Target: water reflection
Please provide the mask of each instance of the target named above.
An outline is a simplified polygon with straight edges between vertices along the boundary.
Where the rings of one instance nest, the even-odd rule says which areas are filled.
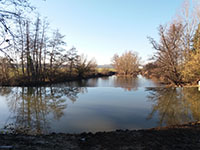
[[[109,77],[93,78],[91,79],[83,80],[68,82],[61,84],[54,85],[56,86],[69,87],[67,86],[76,87],[119,87],[125,89],[125,91],[136,91],[140,85],[141,77],[137,78],[139,77],[132,78],[134,77],[124,77],[111,76]],[[147,81],[146,79],[145,81]]]
[[[14,133],[20,133],[20,132],[28,134],[35,134],[48,133],[50,129],[50,121],[55,120],[59,120],[64,114],[64,110],[68,107],[66,102],[69,98],[74,103],[78,97],[78,94],[86,92],[86,88],[78,87],[23,87],[19,87],[15,88],[9,87],[0,88],[0,95],[6,97],[7,103],[11,113],[12,114],[9,119],[5,126],[5,129]]]
[[[151,119],[154,115],[158,115],[159,119],[158,125],[160,126],[167,125],[181,124],[192,121],[199,121],[200,119],[200,93],[197,88],[166,88],[162,87],[164,88],[147,88],[148,93],[149,91],[148,99],[153,103],[152,106],[152,112],[149,114],[148,119]]]
[[[5,130],[15,133],[35,134],[39,134],[46,133],[50,132],[51,122],[55,120],[59,120],[65,115],[64,113],[67,108],[67,99],[74,103],[79,97],[79,93],[87,93],[87,87],[94,87],[105,86],[105,85],[113,87],[121,87],[129,91],[133,90],[137,90],[138,86],[138,82],[137,78],[119,78],[114,76],[110,77],[97,78],[86,80],[82,80],[74,82],[69,82],[61,84],[56,84],[52,86],[48,87],[0,87],[0,96],[5,97],[9,110],[11,114],[8,120],[5,124]]]
[[[5,125],[1,122],[5,122],[6,129],[15,133],[37,134],[53,132],[75,132],[94,131],[92,132],[101,131],[105,131],[125,128],[133,129],[153,127],[155,126],[155,118],[151,119],[151,121],[147,122],[146,118],[152,106],[146,101],[148,92],[153,93],[148,97],[156,106],[159,101],[156,96],[163,93],[161,89],[159,93],[159,91],[149,88],[147,93],[144,87],[151,86],[157,86],[152,81],[140,76],[137,78],[126,78],[113,76],[111,77],[97,78],[86,80],[82,80],[74,82],[69,82],[61,84],[57,84],[47,87],[4,87],[0,88],[0,94],[1,102],[0,109],[0,126]],[[155,108],[149,118],[153,117],[154,112],[160,111]],[[12,115],[5,121],[8,113]],[[7,110],[7,114],[2,112]],[[6,117],[2,116],[1,114],[5,114]]]
[[[115,87],[119,87],[123,88],[127,91],[131,91],[134,90],[134,91],[138,89],[139,85],[138,78],[136,77],[137,78],[129,77],[116,77],[114,81],[114,85]]]

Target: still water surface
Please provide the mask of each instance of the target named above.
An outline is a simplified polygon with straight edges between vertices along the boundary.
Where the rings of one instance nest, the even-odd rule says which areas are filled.
[[[152,81],[141,76],[137,78],[119,78],[115,76],[111,77],[92,79],[53,85],[50,87],[0,87],[0,130],[3,131],[21,132],[30,134],[41,133],[61,132],[66,133],[94,132],[101,131],[112,131],[118,129],[134,129],[149,128],[161,126],[186,123],[186,122],[200,120],[200,93],[197,88],[166,88],[157,84]]]

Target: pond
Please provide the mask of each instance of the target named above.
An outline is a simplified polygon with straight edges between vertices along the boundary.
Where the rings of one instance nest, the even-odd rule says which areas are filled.
[[[200,93],[197,87],[189,88],[167,88],[153,82],[153,81],[140,76],[136,78],[122,78],[114,76],[109,77],[97,78],[73,82],[69,82],[61,84],[56,84],[52,86],[42,87],[0,87],[0,132],[6,132],[34,134],[47,134],[52,132],[61,133],[75,133],[88,132],[111,131],[118,129],[139,129],[156,127],[177,124],[182,124],[187,122],[200,120]]]

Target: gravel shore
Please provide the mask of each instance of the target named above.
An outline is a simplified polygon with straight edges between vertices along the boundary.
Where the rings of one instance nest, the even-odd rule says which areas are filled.
[[[119,130],[111,132],[86,133],[78,134],[60,134],[62,133],[57,134],[53,133],[49,135],[33,135],[11,134],[0,134],[0,150],[6,150],[10,149],[17,150],[52,150],[133,150],[131,149],[138,150],[152,150],[156,149],[165,150],[173,149],[182,150],[186,149],[190,150],[200,149],[200,122],[196,122],[194,123],[190,123],[182,125],[178,125],[167,127],[157,128],[142,130]]]

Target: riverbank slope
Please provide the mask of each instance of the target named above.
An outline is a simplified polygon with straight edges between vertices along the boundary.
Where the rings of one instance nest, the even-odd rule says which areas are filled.
[[[94,134],[90,133],[74,134],[61,134],[39,135],[35,136],[31,135],[24,135],[16,134],[18,135],[8,134],[0,134],[0,149],[16,149],[14,150],[23,149],[31,150],[35,149],[50,150],[56,149],[54,150],[67,150],[65,149],[74,150],[111,150],[109,149],[116,150],[129,150],[134,149],[138,150],[145,149],[151,150],[152,149],[159,149],[163,150],[172,149],[190,149],[194,150],[196,149],[200,149],[200,122],[196,122],[194,123],[190,123],[182,125],[176,125],[168,127],[157,128],[142,130],[119,130],[111,132],[99,132]]]

